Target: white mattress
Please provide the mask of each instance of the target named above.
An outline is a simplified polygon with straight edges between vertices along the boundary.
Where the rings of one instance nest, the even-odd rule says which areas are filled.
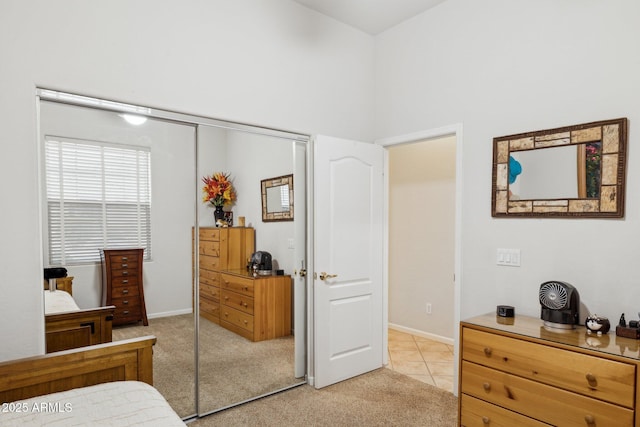
[[[49,314],[81,310],[71,295],[65,291],[56,290],[54,291],[44,290],[45,314]]]
[[[0,404],[0,426],[36,426],[59,427],[88,426],[107,426],[122,427],[145,426],[155,427],[186,426],[156,389],[146,383],[135,381],[117,381],[41,396],[8,404],[4,403]]]

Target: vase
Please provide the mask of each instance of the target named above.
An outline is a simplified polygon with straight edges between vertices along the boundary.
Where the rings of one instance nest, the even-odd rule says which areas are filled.
[[[221,206],[215,206],[214,216],[216,228],[220,226],[219,220],[225,221],[224,220],[224,214],[223,207]]]

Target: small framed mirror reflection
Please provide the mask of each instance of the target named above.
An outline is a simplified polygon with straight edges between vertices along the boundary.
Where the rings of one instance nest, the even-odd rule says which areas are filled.
[[[263,222],[278,221],[293,221],[294,217],[293,182],[293,175],[287,175],[278,177],[261,180],[262,217]]]
[[[492,217],[585,217],[622,218],[624,214],[624,204],[627,142],[627,118],[621,118],[494,138],[493,145],[492,202]]]

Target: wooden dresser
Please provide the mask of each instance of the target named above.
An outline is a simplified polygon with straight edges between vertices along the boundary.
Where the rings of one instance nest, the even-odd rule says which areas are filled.
[[[133,249],[101,249],[102,271],[102,304],[106,306],[115,305],[113,321],[113,326],[131,323],[136,323],[142,321],[144,326],[148,326],[143,287],[143,257],[144,249],[137,248]]]
[[[514,318],[497,318],[493,313],[461,322],[460,339],[459,404],[459,424],[466,427],[527,426],[571,426],[604,427],[640,426],[636,411],[640,397],[638,341],[616,336],[614,332],[599,336],[587,333],[584,327],[564,331],[545,328],[540,319],[518,315]]]
[[[199,227],[199,277],[200,287],[199,291],[200,315],[213,322],[220,324],[220,272],[224,270],[237,269],[244,269],[251,255],[255,250],[255,230],[250,227],[233,227],[227,228]]]
[[[291,276],[260,276],[254,277],[245,270],[221,272],[220,309],[220,325],[252,341],[261,341],[291,335],[292,304],[291,299]]]

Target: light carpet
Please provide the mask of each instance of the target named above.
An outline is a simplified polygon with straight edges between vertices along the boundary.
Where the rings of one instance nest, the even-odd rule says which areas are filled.
[[[238,426],[263,426],[267,427],[304,426],[330,426],[334,427],[349,426],[393,426],[448,427],[457,425],[457,400],[453,394],[385,368],[377,370],[337,384],[318,390],[306,385],[204,417],[189,423],[189,427]]]

